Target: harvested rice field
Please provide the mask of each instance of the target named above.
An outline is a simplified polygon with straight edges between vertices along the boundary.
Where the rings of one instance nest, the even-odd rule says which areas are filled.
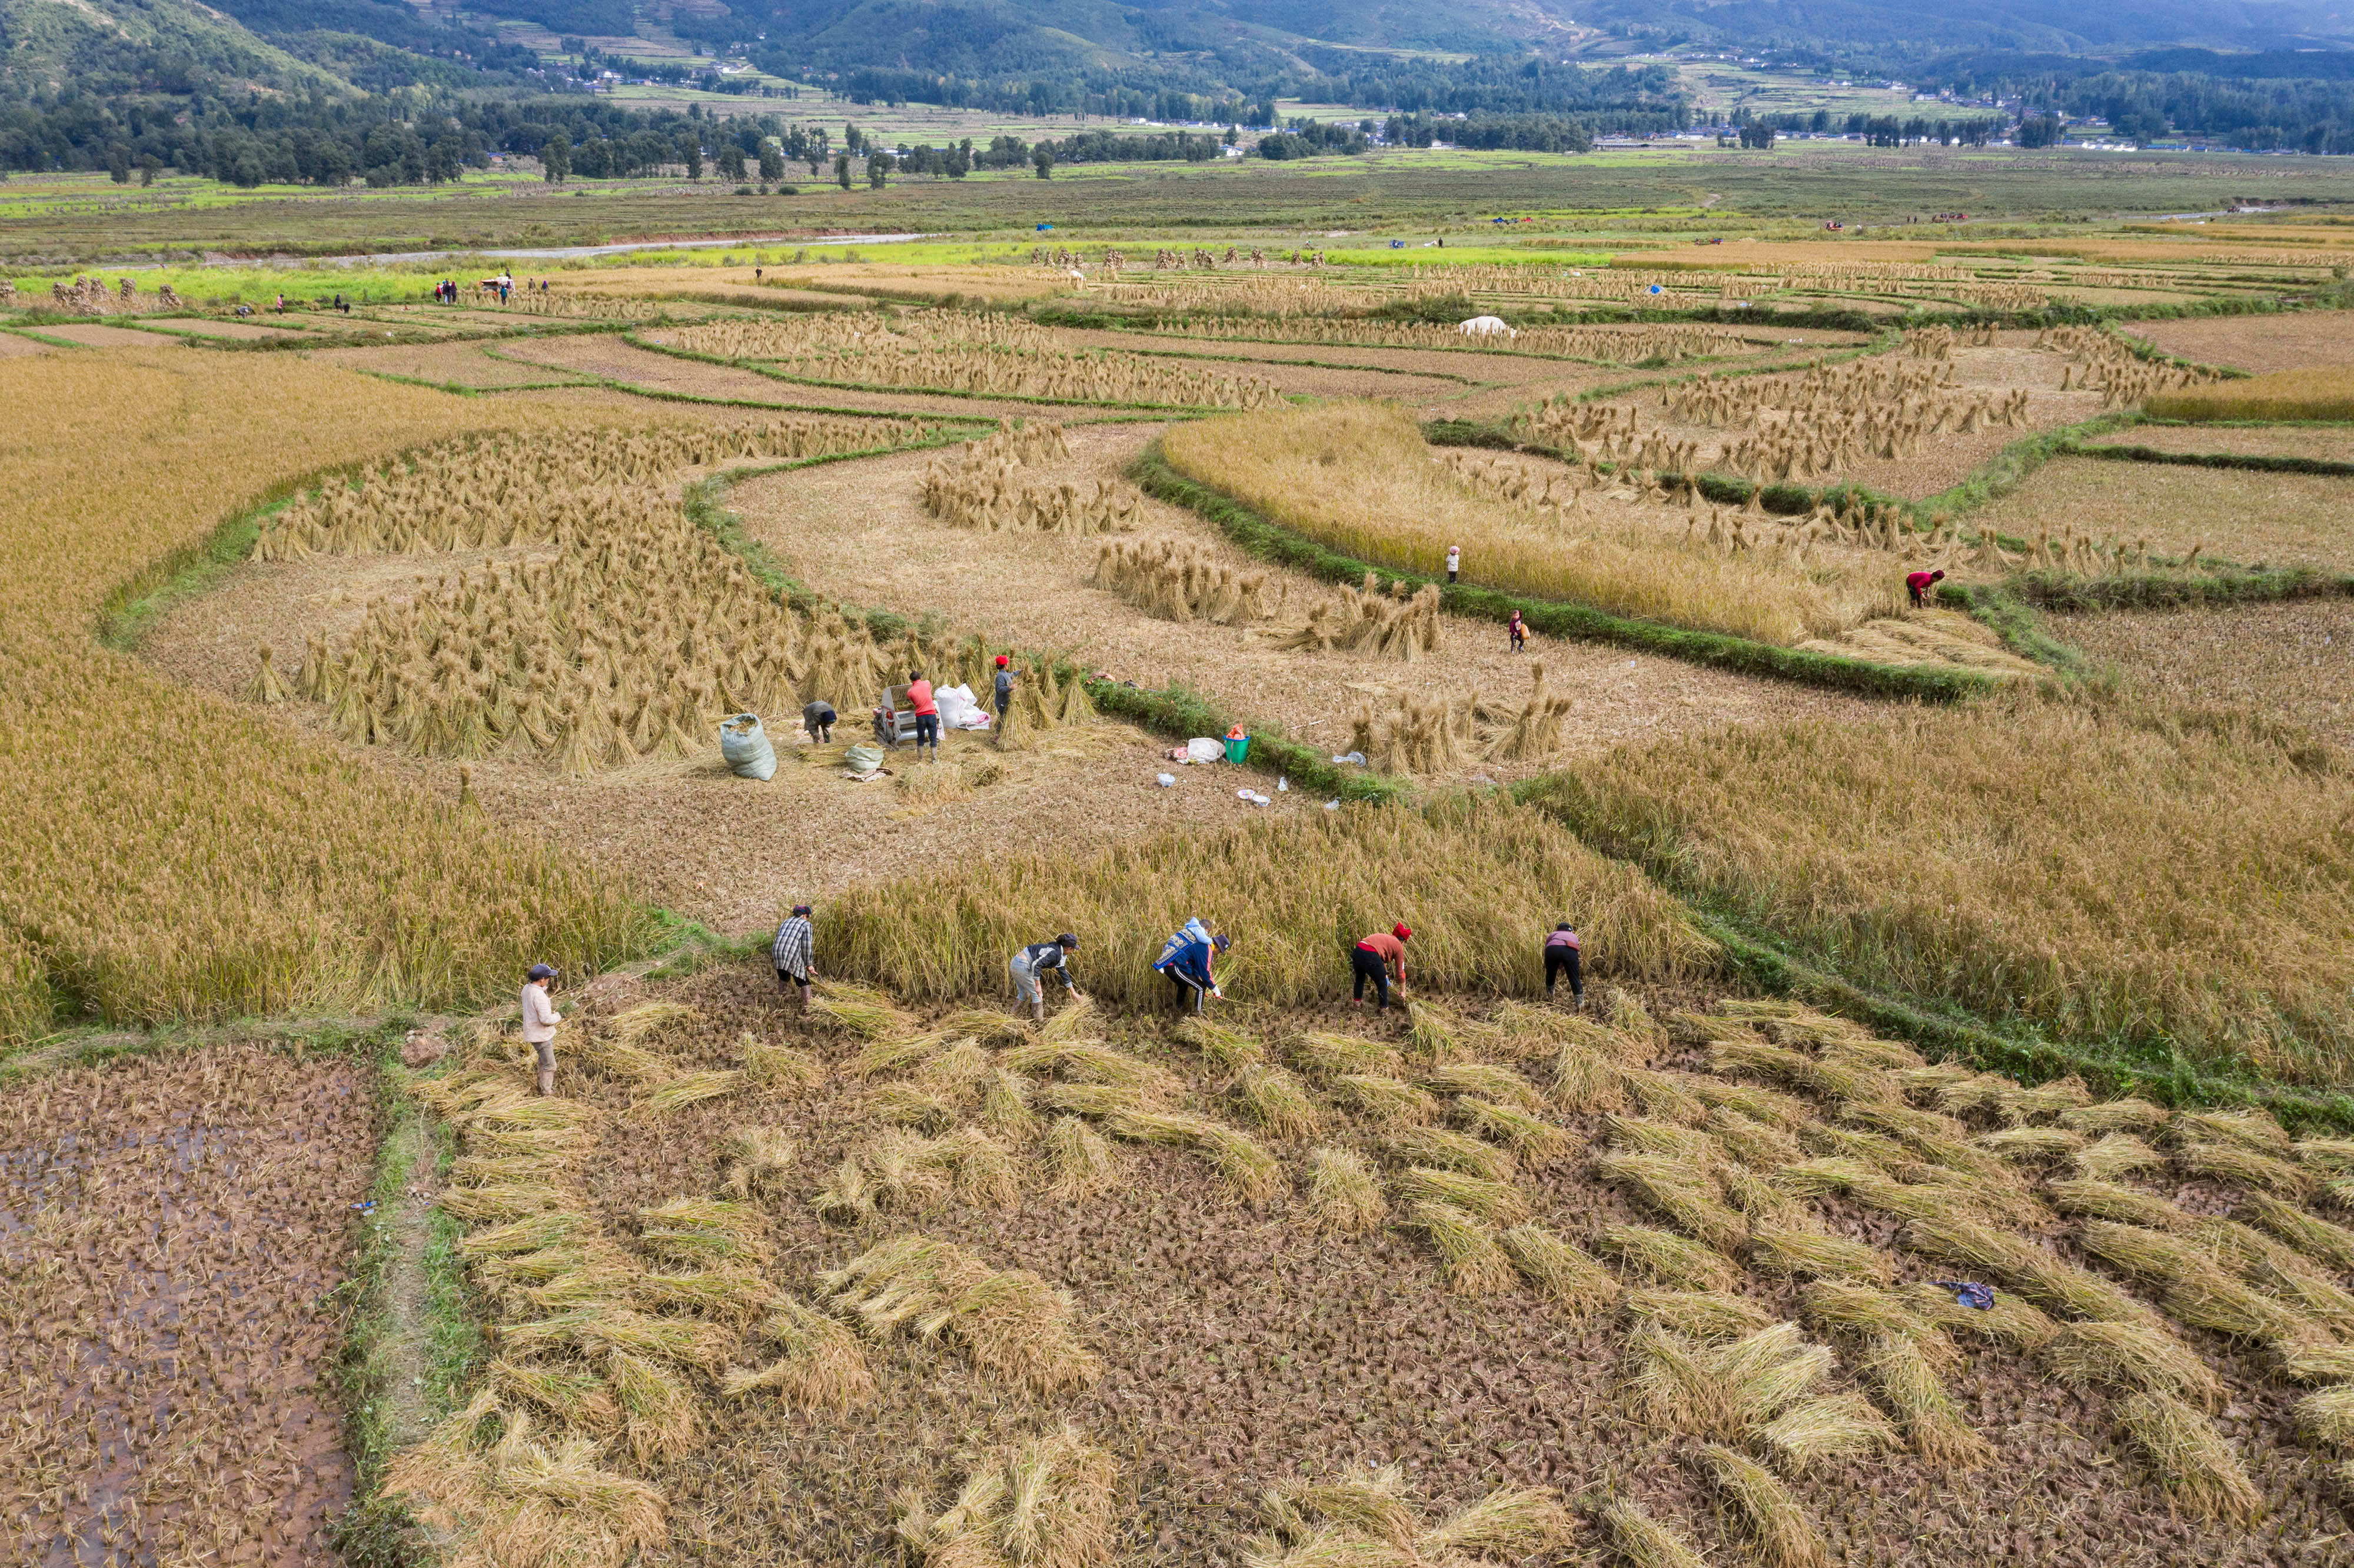
[[[1973,524],[2031,541],[2047,529],[2055,539],[2066,529],[2085,535],[2147,541],[2153,552],[2181,558],[2198,546],[2203,556],[2245,565],[2354,567],[2354,479],[2062,458],[2045,463],[2018,487],[1972,515]]]
[[[1032,1562],[1607,1561],[1650,1531],[1721,1560],[1817,1563],[2077,1562],[2087,1548],[2147,1563],[2272,1563],[2326,1551],[2338,1519],[2331,1495],[2349,1243],[2311,1196],[2334,1145],[2295,1145],[2263,1115],[2202,1117],[1925,1064],[1907,1049],[1803,1009],[1597,977],[1597,1015],[1423,998],[1410,1019],[1235,1007],[1205,1031],[1076,1008],[1036,1033],[991,1007],[929,1018],[840,986],[806,1019],[756,962],[665,985],[615,985],[576,1005],[555,1101],[529,1101],[511,1043],[469,1046],[419,1092],[461,1129],[449,1205],[470,1227],[461,1248],[500,1324],[500,1354],[473,1405],[396,1466],[391,1478],[428,1517],[509,1540],[515,1496],[559,1495],[484,1434],[527,1429],[533,1453],[577,1453],[551,1521],[557,1541],[635,1542],[647,1562],[956,1563],[1019,1530]],[[1954,1278],[1990,1285],[1991,1311],[1959,1304]]]
[[[2137,446],[2166,452],[2299,458],[2338,462],[2354,462],[2354,425],[2135,424],[2096,439],[2094,444]]]
[[[2279,313],[2139,323],[2126,329],[2165,353],[2183,359],[2259,374],[2308,366],[2354,365],[2354,318],[2342,312],[2302,311]]]
[[[94,348],[135,347],[154,347],[160,341],[154,334],[130,328],[91,323],[45,324],[37,330],[44,336]]]
[[[791,382],[745,368],[700,362],[635,346],[618,336],[592,335],[504,343],[484,352],[514,365],[587,376],[657,397],[784,408],[832,408],[880,413],[925,413],[956,418],[1043,417],[1087,417],[1091,410],[1003,398],[947,397],[900,390],[878,391]]]
[[[313,355],[322,362],[356,370],[426,382],[435,386],[489,390],[595,384],[586,376],[492,356],[485,344],[475,343],[451,343],[422,345],[404,344],[361,348],[343,347],[319,350]]]
[[[1356,708],[1479,693],[1488,701],[1518,706],[1531,691],[1533,665],[1543,663],[1548,687],[1571,698],[1562,732],[1572,753],[1628,738],[1788,716],[1862,714],[1870,705],[1836,694],[1732,675],[1601,645],[1534,639],[1525,654],[1513,655],[1501,625],[1445,617],[1441,644],[1409,662],[1363,653],[1278,649],[1260,627],[1176,622],[1142,612],[1113,592],[1091,585],[1104,541],[1068,535],[953,527],[924,510],[921,483],[932,454],[904,454],[751,480],[730,493],[749,531],[813,588],[856,602],[887,603],[940,616],[994,642],[1066,647],[1087,667],[1156,688],[1177,680],[1214,694],[1247,721],[1272,725],[1310,744],[1347,752]],[[1194,514],[1140,496],[1136,537],[1177,540],[1232,575],[1265,577],[1264,597],[1290,607],[1268,622],[1294,620],[1337,591],[1332,585],[1250,558]],[[1039,470],[1043,483],[1112,483],[1157,433],[1151,426],[1111,425],[1070,429],[1071,459]],[[1479,764],[1461,772],[1501,779],[1522,770]]]
[[[2308,730],[2316,739],[2340,748],[2354,748],[2354,599],[2332,597],[2285,603],[2068,616],[2059,622],[2056,631],[2096,660],[2111,662],[2136,688],[2173,705],[2255,715]]]
[[[328,1538],[355,1486],[335,1383],[345,1270],[366,1219],[355,1212],[370,1189],[378,1115],[367,1075],[349,1060],[300,1057],[291,1049],[249,1044],[160,1054],[14,1081],[0,1097],[0,1313],[11,1355],[0,1411],[10,1436],[0,1467],[0,1557],[41,1568],[82,1564],[207,1561],[291,1567],[334,1560]]]

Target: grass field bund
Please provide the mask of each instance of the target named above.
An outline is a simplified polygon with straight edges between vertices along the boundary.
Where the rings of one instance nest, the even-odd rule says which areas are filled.
[[[0,1395],[0,1555],[19,1560],[594,1568],[678,1563],[1036,1568],[1214,1562],[1254,1567],[2116,1559],[2245,1568],[2327,1555],[2354,1477],[2354,888],[2345,545],[2343,161],[1799,146],[1113,165],[751,196],[658,180],[316,194],[42,175],[0,185],[0,410],[20,437],[0,458],[0,758],[23,802],[0,856],[0,1308],[26,1369]],[[864,786],[842,777],[872,693],[914,668],[984,688],[1002,652],[1020,673],[1013,724]],[[1190,916],[1235,938],[1199,1019],[1150,964]],[[556,1093],[537,1095],[514,989],[533,961],[559,966]],[[1353,1003],[1347,948],[1397,921],[1415,930],[1393,1008]],[[1009,955],[1064,929],[1081,938],[1043,1022],[1010,1002]],[[769,972],[775,918],[815,903],[817,988],[807,1010]],[[754,709],[778,747],[770,782],[729,774],[713,726]],[[1546,993],[1539,942],[1564,920],[1581,935],[1584,1008]],[[498,261],[466,248],[686,237],[722,244]],[[429,284],[511,266],[552,290],[438,306]],[[1168,747],[1242,724],[1251,766],[1179,767]],[[831,745],[795,732],[811,696],[843,714]],[[1541,609],[1526,652],[1485,610]],[[1949,591],[1913,606],[1904,574],[1936,567]]]

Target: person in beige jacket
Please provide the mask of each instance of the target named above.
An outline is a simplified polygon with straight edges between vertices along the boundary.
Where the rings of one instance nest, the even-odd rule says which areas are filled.
[[[553,1047],[557,1026],[563,1021],[547,996],[547,984],[558,972],[551,966],[544,963],[534,965],[521,991],[522,1038],[534,1048],[536,1055],[538,1096],[552,1097],[555,1073],[555,1056]]]

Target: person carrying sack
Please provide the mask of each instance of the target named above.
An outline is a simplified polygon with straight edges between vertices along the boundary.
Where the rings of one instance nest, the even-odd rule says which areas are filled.
[[[779,928],[771,948],[780,995],[789,984],[797,989],[802,1012],[807,1013],[811,1001],[811,986],[813,976],[813,927],[811,918],[811,906],[796,905]]]
[[[1181,1011],[1190,996],[1194,1013],[1202,1013],[1205,996],[1225,1000],[1214,976],[1215,957],[1231,948],[1230,938],[1225,934],[1213,935],[1198,918],[1192,918],[1168,940],[1152,967],[1171,980]]]
[[[1399,923],[1387,932],[1371,934],[1358,942],[1351,953],[1354,980],[1353,1001],[1362,1006],[1367,980],[1373,981],[1377,993],[1377,1012],[1385,1012],[1389,1002],[1389,990],[1393,976],[1396,983],[1403,987],[1405,943],[1414,934],[1406,925]]]
[[[1566,972],[1576,1007],[1582,1010],[1584,1003],[1581,971],[1581,951],[1579,939],[1570,922],[1562,922],[1546,937],[1543,948],[1546,995],[1549,1001],[1554,996],[1557,978]]]
[[[1041,980],[1041,971],[1050,971],[1060,979],[1072,1001],[1083,1000],[1069,974],[1066,957],[1079,946],[1076,935],[1066,932],[1049,941],[1028,945],[1015,953],[1008,964],[1015,986],[1017,1005],[1025,1001],[1032,1006],[1034,1021],[1043,1024],[1045,1013]]]
[[[557,1026],[564,1019],[555,1011],[547,994],[547,984],[558,972],[551,966],[541,962],[533,966],[521,991],[522,1039],[533,1047],[536,1057],[536,1093],[541,1097],[552,1097],[556,1065],[553,1045]]]

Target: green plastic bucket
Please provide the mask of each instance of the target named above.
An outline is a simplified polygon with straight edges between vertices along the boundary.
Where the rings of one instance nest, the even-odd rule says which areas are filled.
[[[1249,736],[1228,737],[1225,742],[1226,759],[1231,763],[1239,765],[1245,762],[1249,746]]]

